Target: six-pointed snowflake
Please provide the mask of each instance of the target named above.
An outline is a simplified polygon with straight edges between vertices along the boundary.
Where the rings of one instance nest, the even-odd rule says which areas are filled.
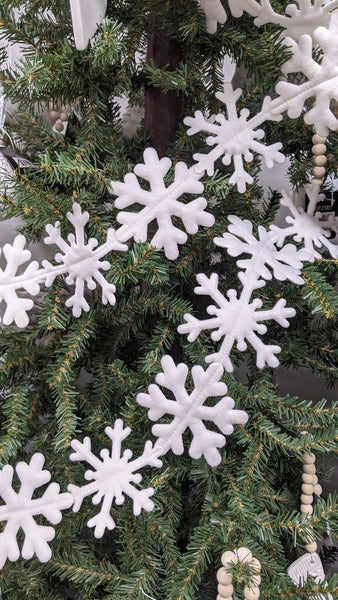
[[[309,198],[309,205],[307,210],[298,205],[299,192],[288,190],[283,190],[283,195],[280,203],[285,206],[290,210],[291,214],[286,217],[286,222],[290,224],[290,227],[281,228],[275,225],[271,225],[271,230],[275,233],[277,245],[283,246],[286,238],[291,236],[297,242],[303,242],[304,246],[304,250],[307,255],[306,260],[311,261],[321,258],[321,254],[315,249],[324,247],[328,250],[333,258],[338,258],[338,246],[330,242],[328,238],[332,231],[338,232],[338,219],[334,217],[326,221],[322,221],[323,213],[314,210],[319,199],[319,187],[310,184],[305,186],[305,189]]]
[[[254,178],[244,169],[243,157],[247,163],[253,160],[252,150],[264,158],[266,165],[270,168],[276,163],[282,162],[285,157],[279,151],[283,144],[277,143],[267,146],[259,141],[265,136],[263,129],[256,129],[266,118],[267,114],[271,120],[278,121],[282,118],[280,114],[272,115],[269,109],[271,102],[270,97],[266,97],[260,115],[249,119],[249,109],[242,109],[238,117],[236,103],[242,93],[242,89],[233,90],[231,83],[225,83],[223,92],[217,92],[215,96],[227,106],[227,119],[223,114],[219,114],[213,119],[206,119],[200,111],[196,112],[194,117],[186,117],[183,122],[189,127],[187,135],[193,135],[202,131],[212,134],[206,138],[207,145],[216,146],[214,150],[207,155],[196,153],[193,158],[199,163],[195,167],[196,171],[206,170],[209,175],[214,174],[215,161],[223,155],[222,163],[229,165],[233,160],[234,172],[228,182],[237,185],[239,192],[244,192],[248,183],[252,183]]]
[[[172,164],[169,158],[159,158],[157,152],[152,148],[147,148],[144,153],[144,164],[135,165],[134,172],[126,175],[123,182],[111,182],[112,194],[119,196],[115,201],[116,208],[125,208],[138,203],[144,207],[138,212],[129,212],[123,211],[118,213],[117,219],[123,226],[117,232],[117,238],[123,242],[133,237],[138,242],[145,242],[147,238],[148,228],[151,222],[157,220],[157,229],[151,240],[151,244],[158,248],[163,248],[166,256],[173,261],[179,255],[178,245],[187,242],[187,234],[173,224],[173,217],[178,217],[189,234],[196,234],[199,225],[210,227],[214,222],[214,217],[205,211],[207,201],[200,197],[186,203],[179,201],[180,196],[184,194],[196,194],[202,192],[205,186],[199,181],[204,173],[197,173],[193,168],[189,169],[184,162],[177,163],[175,167],[175,179],[167,188],[164,179]],[[136,175],[149,183],[150,190],[141,188]]]
[[[307,81],[299,85],[284,81],[279,82],[275,88],[280,97],[277,103],[284,102],[278,110],[287,110],[288,115],[292,118],[299,117],[305,106],[306,99],[315,98],[312,107],[305,112],[304,119],[307,124],[315,125],[317,134],[326,137],[330,129],[334,131],[338,129],[338,120],[330,110],[330,100],[338,101],[338,11],[332,13],[329,28],[319,27],[314,31],[313,37],[306,35],[301,36],[298,43],[290,38],[285,39],[286,45],[291,47],[293,55],[283,66],[284,73],[302,73],[307,77]],[[323,50],[322,62],[317,62],[312,56],[313,39]]]
[[[117,241],[114,229],[107,230],[107,242],[98,247],[98,241],[94,238],[90,238],[86,243],[84,229],[89,219],[88,212],[82,212],[79,203],[73,203],[73,213],[68,212],[67,217],[74,227],[76,233],[68,235],[68,244],[61,235],[59,222],[45,227],[48,234],[44,241],[47,244],[55,244],[62,252],[55,255],[56,262],[63,264],[58,268],[53,266],[46,260],[42,263],[47,272],[46,285],[50,286],[58,274],[67,273],[66,283],[71,285],[75,283],[75,292],[66,302],[66,306],[72,307],[73,316],[80,317],[82,310],[89,311],[89,306],[84,296],[84,288],[86,283],[89,290],[94,290],[98,283],[102,289],[102,303],[115,305],[115,285],[107,282],[100,271],[109,269],[110,265],[108,261],[99,260],[112,250],[126,251],[129,247]]]
[[[33,455],[29,463],[22,462],[18,463],[15,470],[22,485],[17,493],[12,486],[14,471],[10,465],[6,465],[0,472],[0,496],[4,502],[0,507],[0,521],[7,523],[0,535],[0,569],[5,564],[6,560],[17,561],[20,555],[20,551],[17,541],[17,534],[21,528],[24,533],[24,541],[21,553],[23,558],[30,559],[35,554],[41,562],[47,562],[51,557],[51,550],[48,543],[55,537],[55,528],[37,524],[34,517],[42,514],[50,523],[55,524],[59,523],[63,517],[61,511],[72,506],[73,499],[70,493],[60,493],[58,484],[51,482],[41,497],[33,498],[34,491],[50,481],[51,477],[49,471],[43,470],[44,456],[38,453]]]
[[[154,508],[154,503],[150,498],[154,492],[153,488],[139,489],[131,484],[139,484],[143,478],[137,471],[146,466],[161,467],[162,463],[159,459],[160,449],[154,449],[151,442],[147,441],[142,455],[134,460],[130,460],[132,456],[131,450],[125,450],[121,456],[122,441],[132,432],[129,427],[123,428],[122,419],[115,420],[114,428],[106,427],[105,432],[112,442],[111,452],[107,449],[102,449],[100,453],[101,459],[96,457],[91,450],[91,438],[85,437],[82,443],[77,440],[72,440],[71,445],[75,452],[70,455],[71,461],[85,461],[94,468],[85,472],[85,479],[92,482],[82,487],[71,484],[67,487],[74,499],[73,511],[77,512],[80,508],[84,498],[93,495],[92,502],[95,506],[103,500],[99,513],[88,521],[88,527],[95,527],[94,534],[96,538],[101,538],[106,529],[111,530],[115,528],[115,523],[110,514],[112,503],[119,505],[123,504],[126,496],[132,498],[134,515],[139,515],[142,508],[149,512]]]
[[[227,391],[226,384],[220,381],[223,371],[221,365],[217,364],[211,365],[206,371],[200,366],[194,366],[191,372],[194,384],[194,390],[189,394],[185,386],[188,370],[187,366],[182,363],[176,366],[171,356],[164,356],[161,361],[163,372],[156,375],[156,382],[160,385],[173,393],[175,400],[167,399],[158,385],[153,384],[148,387],[148,394],[142,393],[138,394],[137,400],[140,405],[149,408],[148,415],[152,421],[156,421],[166,414],[174,416],[171,423],[157,424],[152,427],[152,433],[159,438],[155,446],[161,448],[161,454],[165,454],[169,450],[178,455],[182,454],[184,450],[182,435],[189,428],[193,436],[189,450],[189,455],[193,458],[204,456],[209,465],[214,466],[218,465],[222,459],[218,449],[225,445],[226,441],[224,436],[233,433],[233,424],[245,424],[249,416],[243,411],[234,409],[234,402],[232,398],[225,396],[213,406],[204,406],[207,398],[215,396],[223,396]],[[221,434],[207,429],[203,421],[212,421],[222,433]]]

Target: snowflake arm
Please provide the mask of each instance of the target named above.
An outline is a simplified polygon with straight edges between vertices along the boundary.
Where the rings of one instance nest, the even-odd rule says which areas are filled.
[[[217,29],[217,24],[224,24],[227,19],[227,14],[220,0],[198,0],[201,7],[205,14],[206,20],[206,29],[208,33],[212,34],[216,33]]]
[[[330,109],[330,100],[338,100],[338,11],[332,14],[328,30],[321,26],[314,31],[313,38],[323,50],[323,55],[321,63],[317,63],[312,57],[312,48],[313,42],[311,36],[307,35],[300,36],[299,43],[287,37],[285,43],[292,48],[293,57],[283,65],[283,72],[288,73],[302,72],[309,80],[299,85],[284,81],[277,83],[276,90],[280,97],[273,102],[279,105],[279,110],[287,110],[288,115],[292,118],[298,117],[304,108],[305,101],[314,97],[314,106],[305,112],[304,121],[308,124],[316,126],[316,132],[320,135],[326,137],[330,130],[336,131],[338,127],[338,120]],[[279,103],[283,101],[284,105]]]
[[[307,260],[312,262],[317,259],[322,258],[317,249],[326,248],[333,258],[338,258],[338,246],[329,241],[330,230],[336,230],[338,223],[338,219],[334,218],[326,222],[321,220],[323,215],[315,210],[316,204],[320,200],[319,187],[309,184],[305,186],[305,190],[310,200],[308,210],[306,211],[298,205],[299,193],[294,191],[283,189],[282,194],[281,205],[286,206],[289,210],[291,214],[286,217],[286,222],[290,224],[288,227],[282,228],[272,224],[270,228],[275,235],[276,242],[279,246],[283,245],[287,237],[291,237],[297,242],[303,242]]]
[[[189,396],[185,386],[188,370],[187,366],[182,363],[176,366],[174,362],[170,356],[164,356],[161,361],[163,372],[156,376],[157,384],[151,384],[148,389],[148,394],[142,393],[138,394],[137,400],[140,405],[149,408],[148,415],[152,421],[156,421],[166,414],[174,416],[172,422],[168,424],[157,424],[152,427],[152,432],[158,439],[157,444],[163,455],[170,450],[177,455],[181,455],[184,450],[182,435],[189,428],[193,436],[189,450],[189,455],[196,459],[204,456],[209,465],[214,466],[218,465],[222,459],[218,448],[224,447],[226,441],[224,436],[233,433],[233,424],[245,424],[249,417],[244,411],[234,410],[234,400],[229,397],[224,397],[212,407],[203,405],[208,397],[223,396],[227,391],[226,384],[220,381],[223,371],[221,365],[211,365],[206,371],[200,366],[194,366],[191,371],[194,384],[194,388]],[[222,433],[211,431],[206,428],[204,421],[212,421]],[[175,401],[166,398],[159,386],[163,387],[172,392]]]
[[[122,441],[129,436],[131,431],[129,427],[124,428],[122,420],[118,419],[115,423],[114,428],[106,427],[105,432],[112,442],[111,453],[106,449],[101,450],[99,459],[92,453],[90,440],[87,436],[82,443],[77,440],[70,442],[74,451],[70,456],[71,461],[85,461],[94,469],[85,471],[85,479],[93,482],[81,487],[71,484],[67,487],[74,499],[74,513],[79,510],[85,497],[93,495],[91,502],[95,505],[102,503],[99,513],[90,519],[86,525],[94,528],[94,535],[97,539],[102,537],[106,529],[111,530],[115,528],[115,523],[110,513],[113,502],[118,505],[124,504],[125,496],[132,498],[134,515],[139,515],[142,508],[149,512],[154,508],[154,503],[150,498],[154,492],[153,488],[139,490],[131,484],[139,484],[143,478],[137,471],[146,466],[162,467],[162,463],[159,459],[160,449],[153,447],[150,441],[146,442],[143,453],[139,458],[130,461],[132,454],[131,450],[125,450],[121,456]]]
[[[17,493],[12,486],[14,471],[10,465],[6,465],[0,472],[0,496],[5,504],[0,507],[0,521],[7,522],[0,536],[0,568],[5,564],[6,560],[17,561],[20,555],[20,551],[17,541],[17,533],[21,528],[24,533],[24,541],[21,553],[23,558],[30,559],[35,554],[40,562],[47,562],[51,557],[51,550],[48,543],[54,538],[55,532],[53,527],[38,525],[33,516],[42,515],[52,524],[58,524],[62,518],[61,511],[72,506],[73,499],[70,493],[60,493],[59,484],[51,483],[40,498],[32,498],[34,491],[50,481],[51,476],[49,472],[42,469],[44,462],[43,454],[36,453],[32,457],[29,464],[22,462],[18,463],[15,470],[21,483],[20,489]]]
[[[213,119],[205,119],[201,112],[197,111],[194,117],[185,117],[184,122],[189,128],[186,134],[193,135],[202,131],[212,134],[205,139],[207,144],[216,148],[208,155],[197,153],[193,156],[197,162],[196,171],[206,170],[210,177],[214,172],[214,165],[216,160],[223,155],[222,164],[229,165],[233,160],[234,172],[228,182],[235,184],[240,192],[244,192],[247,184],[253,181],[251,175],[245,171],[243,160],[250,163],[253,159],[252,152],[256,152],[264,158],[266,165],[270,168],[276,163],[284,161],[284,155],[279,152],[282,145],[278,143],[266,146],[259,141],[264,137],[264,130],[255,128],[268,118],[272,120],[281,120],[281,115],[270,113],[271,97],[265,97],[261,113],[249,120],[249,109],[242,109],[238,117],[236,103],[242,93],[241,89],[234,90],[231,83],[225,82],[223,92],[217,92],[215,96],[227,106],[227,119],[223,114],[219,114]]]
[[[193,168],[189,169],[184,162],[177,163],[175,167],[175,177],[173,183],[166,187],[164,179],[172,164],[169,158],[159,158],[157,152],[152,148],[147,148],[144,153],[144,164],[135,165],[134,172],[126,175],[123,182],[111,182],[112,193],[118,197],[115,201],[115,205],[118,209],[130,207],[135,204],[139,204],[144,207],[138,212],[131,212],[123,211],[118,213],[117,220],[123,225],[117,232],[117,238],[122,241],[126,241],[133,237],[136,242],[146,242],[149,224],[153,221],[157,220],[157,230],[150,241],[156,248],[163,248],[166,256],[171,260],[177,259],[179,253],[178,245],[187,242],[187,234],[173,224],[172,217],[178,217],[182,222],[187,232],[192,234],[197,232],[199,225],[210,227],[214,222],[214,217],[205,211],[207,204],[206,200],[200,197],[184,204],[178,200],[184,194],[196,194],[202,192],[204,187],[200,180],[204,173],[198,173]],[[150,189],[146,190],[140,186],[137,176],[149,183]]]

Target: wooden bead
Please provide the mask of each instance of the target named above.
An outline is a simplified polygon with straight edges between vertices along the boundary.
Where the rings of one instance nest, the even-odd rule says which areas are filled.
[[[302,514],[311,515],[313,514],[313,506],[311,505],[304,505],[302,504],[300,509]]]
[[[258,587],[260,585],[261,581],[261,576],[259,575],[254,575],[251,580],[253,588],[254,587]]]
[[[60,115],[59,111],[55,110],[51,110],[50,113],[50,115],[53,120],[57,120],[59,117],[59,113]]]
[[[221,596],[219,593],[216,598],[216,600],[228,600],[232,600],[232,597],[230,597],[227,599],[224,598],[224,596]]]
[[[301,489],[303,494],[309,496],[313,494],[313,485],[307,484],[302,484]]]
[[[318,134],[314,134],[316,135],[313,135],[312,140],[313,144],[325,144],[327,138],[318,135]]]
[[[304,473],[308,473],[315,474],[316,470],[316,468],[314,464],[303,464],[303,471]]]
[[[313,161],[316,166],[320,166],[322,167],[326,165],[328,159],[327,158],[325,155],[317,155],[319,156],[314,156]]]
[[[303,459],[303,463],[306,464],[314,464],[316,460],[316,458],[314,454],[312,453],[306,453]]]
[[[64,127],[62,123],[56,123],[55,126],[55,130],[59,132],[63,131],[63,129]]]
[[[316,185],[321,186],[323,182],[323,178],[319,179],[320,178],[314,178],[311,180],[311,184],[314,185]]]
[[[301,500],[301,504],[303,504],[307,505],[312,504],[313,500],[313,495],[308,495],[302,494],[300,500]]]
[[[234,589],[232,585],[225,585],[219,584],[218,587],[218,592],[222,597],[226,598],[231,597],[234,591]]]
[[[322,492],[322,486],[319,484],[315,484],[313,488],[313,492],[318,496],[320,496]]]
[[[326,171],[326,170],[324,167],[316,166],[313,169],[313,174],[316,178],[320,178],[324,176]]]
[[[311,474],[303,473],[302,476],[302,482],[306,484],[313,484],[313,475]]]
[[[231,551],[227,551],[225,552],[224,552],[221,558],[221,561],[222,563],[225,567],[229,565],[229,563],[233,563],[236,564],[238,563],[238,559],[236,555],[232,552]]]
[[[59,117],[62,122],[64,122],[68,121],[68,114],[64,112],[61,112]],[[325,170],[324,168],[324,172],[325,174]]]
[[[220,584],[225,585],[232,583],[232,581],[233,577],[231,573],[227,572],[224,567],[221,567],[217,572],[217,579]]]
[[[258,574],[261,570],[261,565],[260,561],[256,558],[254,557],[251,561],[251,566]]]
[[[312,484],[314,485],[318,483],[318,478],[316,474],[313,474],[312,479]]]
[[[321,155],[325,154],[327,149],[325,145],[321,143],[319,144],[315,144],[312,148],[312,153],[315,155]]]
[[[258,600],[258,599],[260,596],[260,591],[258,587],[254,587],[250,588],[248,586],[244,586],[244,590],[243,591],[245,600]]]
[[[241,562],[243,562],[248,563],[246,562],[251,562],[253,557],[251,552],[248,548],[244,547],[240,547],[237,551],[238,560]]]
[[[317,547],[317,543],[315,541],[305,545],[307,552],[312,553],[316,551]]]

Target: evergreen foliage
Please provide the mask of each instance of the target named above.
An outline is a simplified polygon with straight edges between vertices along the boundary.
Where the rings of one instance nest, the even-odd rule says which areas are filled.
[[[179,96],[181,114],[175,135],[169,140],[167,154],[175,164],[181,159],[193,165],[193,153],[206,151],[202,136],[187,137],[183,118],[197,110],[213,113],[224,109],[214,93],[221,89],[223,54],[230,53],[247,72],[245,88],[239,104],[256,113],[265,94],[271,93],[290,52],[280,42],[278,26],[254,27],[252,17],[231,18],[212,36],[205,31],[205,19],[195,0],[108,0],[107,14],[88,48],[81,52],[74,48],[68,0],[0,0],[0,36],[7,44],[24,43],[23,55],[13,70],[2,69],[0,82],[8,99],[17,105],[18,121],[6,126],[12,146],[28,155],[36,167],[16,170],[0,192],[1,210],[5,217],[21,217],[19,229],[31,242],[40,239],[46,224],[60,221],[63,232],[70,231],[66,215],[75,199],[91,215],[87,233],[104,243],[107,228],[118,226],[108,187],[111,180],[118,181],[141,160],[144,148],[152,143],[152,132],[141,122],[135,138],[125,136],[119,98],[125,96],[131,106],[143,106],[145,96],[155,88]],[[44,565],[35,560],[5,563],[0,576],[0,598],[4,600],[164,600],[215,600],[216,574],[223,551],[247,545],[262,564],[261,599],[305,600],[318,593],[337,593],[337,578],[331,577],[327,589],[309,579],[304,588],[297,588],[285,573],[289,563],[303,553],[308,538],[320,538],[329,521],[333,537],[338,533],[337,497],[325,494],[317,501],[312,519],[299,513],[302,458],[309,449],[318,456],[337,452],[337,406],[323,400],[317,403],[279,394],[274,370],[258,370],[250,347],[245,354],[232,351],[232,362],[246,371],[244,384],[233,374],[223,375],[237,408],[249,413],[248,424],[236,427],[216,468],[209,467],[204,460],[166,454],[162,470],[144,469],[143,484],[154,487],[155,511],[133,517],[130,499],[118,508],[117,528],[98,541],[85,524],[95,511],[88,499],[77,514],[68,511],[56,529],[52,559]],[[235,259],[215,249],[212,239],[226,231],[229,213],[252,220],[255,229],[273,223],[280,201],[276,192],[263,199],[258,180],[261,165],[257,157],[248,167],[255,181],[243,195],[228,183],[230,170],[219,161],[214,175],[203,179],[209,211],[215,216],[215,225],[189,237],[176,261],[168,261],[162,252],[147,243],[130,244],[128,253],[110,255],[112,265],[105,277],[117,285],[116,306],[102,306],[99,291],[90,292],[91,310],[76,320],[60,300],[68,296],[68,287],[60,277],[40,298],[28,329],[2,328],[0,339],[0,422],[0,466],[29,458],[33,452],[42,452],[54,480],[65,490],[69,483],[82,485],[83,467],[69,462],[70,440],[90,436],[95,454],[108,445],[103,430],[119,417],[133,430],[127,442],[136,457],[152,434],[146,411],[136,403],[136,393],[145,391],[161,368],[161,356],[169,354],[178,362],[201,365],[214,346],[205,332],[192,344],[176,331],[185,313],[204,314],[206,300],[193,294],[197,273],[219,273],[221,293],[239,284]],[[281,296],[298,311],[288,330],[270,324],[266,338],[283,346],[280,358],[283,367],[307,368],[333,386],[337,378],[337,300],[335,288],[337,261],[324,252],[321,261],[304,266],[304,287],[273,280],[256,293],[269,309]],[[282,140],[284,151],[291,159],[290,177],[295,187],[305,184],[311,171],[311,132],[300,119],[285,119],[266,128],[267,144]],[[159,66],[145,58],[150,34],[157,27],[180,48],[178,66]],[[66,104],[70,117],[65,137],[55,134],[41,116],[51,101]],[[330,137],[330,174],[338,170],[337,134]],[[239,582],[235,598],[249,578],[233,569]],[[289,2],[271,2],[280,12]],[[20,9],[20,19],[13,17],[14,8]],[[166,178],[173,182],[173,168]]]

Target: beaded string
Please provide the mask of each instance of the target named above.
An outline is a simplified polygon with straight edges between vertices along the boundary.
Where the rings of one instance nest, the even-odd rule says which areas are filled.
[[[244,600],[258,600],[260,596],[260,587],[261,578],[260,574],[261,568],[261,564],[258,559],[254,558],[250,550],[245,547],[241,547],[231,552],[230,550],[222,554],[221,561],[223,566],[217,571],[218,591],[217,600],[233,600],[234,587],[233,586],[233,575],[230,571],[232,566],[239,563],[248,564],[248,566],[253,573],[250,585],[245,585],[243,591]]]

